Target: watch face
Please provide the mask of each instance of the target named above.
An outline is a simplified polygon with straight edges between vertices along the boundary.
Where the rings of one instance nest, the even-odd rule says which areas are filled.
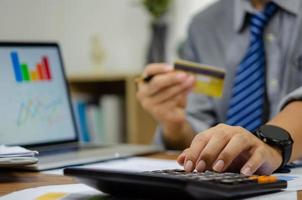
[[[262,126],[260,130],[261,130],[261,133],[262,137],[269,139],[275,142],[291,142],[291,140],[290,136],[286,131],[281,128],[268,125],[264,125],[266,126]]]

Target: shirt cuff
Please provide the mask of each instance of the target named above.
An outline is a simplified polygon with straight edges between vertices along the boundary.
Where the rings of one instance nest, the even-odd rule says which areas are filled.
[[[302,101],[302,87],[300,87],[289,94],[282,100],[280,106],[279,105],[279,110],[281,110],[285,107],[290,103],[294,101]]]

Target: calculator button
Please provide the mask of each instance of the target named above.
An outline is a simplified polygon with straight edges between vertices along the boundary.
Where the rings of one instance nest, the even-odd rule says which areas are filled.
[[[242,183],[251,183],[256,181],[253,181],[247,178],[242,178],[238,180],[237,181],[237,182]]]
[[[220,181],[220,183],[227,184],[235,184],[238,182],[236,180],[230,179],[224,179]]]
[[[258,183],[262,184],[265,183],[273,183],[277,181],[278,180],[277,177],[273,176],[259,176],[258,179]]]
[[[202,176],[198,177],[198,180],[201,181],[212,181],[213,179],[208,177]]]
[[[256,183],[263,184],[268,183],[272,183],[278,181],[276,177],[274,176],[248,176],[241,174],[228,172],[224,173],[219,173],[211,171],[199,172],[187,172],[183,170],[177,169],[173,170],[160,170],[152,171],[151,173],[159,174],[160,175],[164,176],[177,177],[186,180],[190,180],[203,182],[204,181],[209,182],[213,182],[221,184],[241,184]]]

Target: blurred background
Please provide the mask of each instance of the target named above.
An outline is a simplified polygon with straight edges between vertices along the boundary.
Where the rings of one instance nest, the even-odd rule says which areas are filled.
[[[97,42],[104,52],[105,57],[101,67],[106,71],[132,73],[141,71],[145,63],[146,53],[150,36],[150,26],[151,16],[142,5],[142,0],[26,0],[22,1],[18,0],[1,0],[0,13],[0,24],[1,28],[0,35],[0,40],[53,40],[58,41],[61,45],[68,75],[72,75],[80,73],[87,70],[92,67],[91,55],[94,47],[93,43]],[[167,22],[169,27],[168,38],[168,52],[169,56],[175,55],[176,47],[185,37],[187,24],[193,14],[213,2],[213,0],[176,0],[171,2],[167,15]]]
[[[162,51],[160,46],[164,44],[164,60],[170,62],[177,58],[177,52],[181,43],[185,40],[188,23],[194,14],[214,2],[216,0],[172,0],[168,1],[154,0],[145,1],[141,0],[21,0],[0,0],[0,41],[57,41],[61,46],[68,80],[71,87],[73,100],[82,142],[109,143],[117,143],[121,142],[134,143],[148,143],[152,142],[155,123],[140,107],[136,101],[134,78],[141,73],[146,63],[160,60],[154,52]],[[151,11],[161,11],[161,16],[156,18]],[[158,24],[157,29],[151,24]],[[160,27],[164,26],[164,34]]]

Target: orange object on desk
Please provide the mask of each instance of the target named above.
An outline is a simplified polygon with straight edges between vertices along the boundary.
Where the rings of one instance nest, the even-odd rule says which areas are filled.
[[[252,176],[248,178],[252,180],[259,181],[257,182],[261,184],[268,183],[272,183],[277,181],[278,180],[277,177],[273,176]]]

